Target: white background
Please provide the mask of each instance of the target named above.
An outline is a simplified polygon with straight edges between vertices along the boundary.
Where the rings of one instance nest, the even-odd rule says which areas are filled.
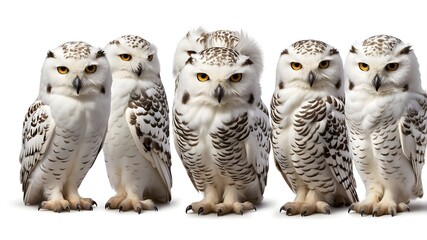
[[[83,182],[80,191],[82,196],[95,198],[99,206],[91,212],[56,213],[45,211],[37,211],[37,207],[24,207],[19,179],[20,164],[18,159],[20,150],[22,122],[28,107],[37,97],[41,67],[47,51],[67,41],[81,40],[102,48],[107,42],[125,34],[137,34],[158,46],[162,78],[172,108],[174,81],[172,74],[173,56],[177,42],[191,29],[202,26],[209,30],[223,29],[244,30],[258,42],[264,53],[264,72],[261,79],[264,101],[268,106],[274,89],[276,64],[281,50],[298,40],[312,38],[324,41],[336,47],[344,60],[352,43],[377,34],[389,34],[411,43],[420,63],[424,88],[427,81],[427,44],[426,29],[427,17],[421,1],[365,1],[274,1],[280,3],[223,0],[201,1],[132,1],[96,2],[70,0],[66,1],[1,1],[0,6],[0,43],[1,54],[0,97],[3,110],[0,116],[2,163],[0,178],[1,189],[0,202],[0,239],[19,238],[55,239],[98,238],[145,239],[149,237],[182,239],[259,238],[269,237],[288,239],[292,237],[341,238],[339,230],[352,238],[395,237],[405,237],[409,234],[423,235],[422,227],[426,219],[427,201],[421,198],[410,203],[411,212],[377,218],[348,214],[346,208],[334,209],[329,216],[319,214],[307,217],[288,217],[278,211],[285,202],[293,200],[294,196],[276,169],[271,154],[269,178],[262,203],[256,212],[249,212],[241,216],[231,215],[218,218],[216,215],[200,216],[184,213],[187,205],[203,198],[192,186],[172,144],[173,201],[167,205],[159,205],[159,212],[144,212],[139,215],[133,212],[123,213],[104,209],[104,204],[114,193],[109,184],[102,153],[99,157]],[[364,199],[364,185],[357,178],[359,198]],[[427,175],[424,170],[424,183]]]

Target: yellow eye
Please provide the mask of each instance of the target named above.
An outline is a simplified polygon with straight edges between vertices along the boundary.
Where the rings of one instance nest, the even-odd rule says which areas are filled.
[[[359,68],[363,71],[368,71],[370,69],[368,64],[364,63],[360,62],[362,63],[359,63]]]
[[[130,61],[132,58],[132,56],[128,54],[123,54],[119,55],[122,60],[125,61]]]
[[[325,61],[321,61],[318,66],[319,68],[324,69],[328,68],[330,64],[330,61],[328,60],[323,60]]]
[[[386,70],[389,71],[394,71],[398,69],[399,65],[398,63],[390,63],[386,65]]]
[[[149,55],[147,59],[148,61],[152,61],[153,59],[153,55],[151,55],[153,54]]]
[[[229,79],[231,79],[229,80],[233,82],[237,82],[241,81],[242,77],[242,73],[238,73],[231,75]]]
[[[69,72],[69,69],[67,67],[63,66],[59,66],[58,68],[57,66],[57,71],[61,74],[65,74]]]
[[[297,62],[291,62],[291,68],[294,70],[300,70],[302,68],[302,64],[301,64]]]
[[[89,66],[88,66],[85,68],[85,72],[91,74],[95,72],[96,72],[97,68],[97,66],[95,65],[91,65]]]
[[[204,82],[210,79],[208,75],[204,73],[199,73],[198,72],[197,77],[200,82]]]

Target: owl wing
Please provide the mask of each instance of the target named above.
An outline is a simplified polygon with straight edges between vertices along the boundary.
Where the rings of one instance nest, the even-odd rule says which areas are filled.
[[[350,200],[354,202],[358,201],[358,197],[355,189],[356,183],[354,178],[351,159],[348,146],[347,135],[347,131],[344,112],[344,103],[339,99],[332,96],[328,96],[323,98],[318,98],[311,100],[305,105],[301,107],[295,118],[296,118],[294,125],[295,129],[302,137],[305,134],[313,134],[309,137],[315,144],[313,150],[317,153],[323,150],[323,155],[329,168],[337,182],[344,188]],[[295,140],[296,144],[298,144],[298,140]],[[311,130],[306,127],[310,126]],[[308,140],[304,138],[303,140]]]
[[[246,145],[247,158],[250,163],[254,169],[257,175],[260,182],[262,192],[263,192],[267,183],[267,175],[269,167],[270,140],[271,132],[271,128],[269,122],[269,117],[267,108],[264,103],[260,100],[255,108],[254,112],[250,112],[249,116],[253,115],[249,120],[250,135],[249,136]]]
[[[133,90],[131,94],[131,99],[128,103],[128,107],[126,110],[126,116],[129,128],[132,135],[139,150],[144,157],[151,162],[152,166],[157,169],[164,183],[169,189],[172,187],[171,166],[171,159],[169,139],[169,124],[168,113],[169,113],[167,100],[163,86],[161,83],[156,83],[154,87],[143,90],[137,89]]]
[[[29,108],[23,124],[22,139],[22,146],[20,154],[20,161],[21,165],[20,178],[25,199],[25,194],[27,187],[27,180],[43,156],[52,138],[55,127],[55,123],[51,115],[50,107],[44,104],[41,100],[36,100]]]
[[[201,191],[204,189],[204,179],[209,178],[205,175],[210,173],[208,171],[201,163],[203,153],[199,151],[197,147],[199,144],[199,138],[197,134],[188,126],[188,122],[184,121],[183,119],[185,111],[177,110],[179,104],[175,104],[175,108],[173,114],[173,118],[175,142],[176,150],[191,181],[193,185],[196,190]]]
[[[403,153],[410,161],[416,177],[416,186],[421,187],[421,171],[425,161],[425,151],[427,144],[427,99],[426,95],[411,101],[400,120],[399,129],[400,136],[402,148]]]
[[[283,134],[282,123],[287,121],[286,116],[278,109],[284,102],[279,93],[275,92],[273,95],[270,105],[271,113],[271,124],[273,129],[271,135],[271,141],[273,149],[274,154],[273,154],[276,167],[279,171],[287,184],[292,191],[296,193],[295,181],[291,181],[291,177],[292,173],[288,171],[293,171],[293,167],[288,167],[288,162],[291,160],[287,158],[285,151],[279,139],[280,135]]]

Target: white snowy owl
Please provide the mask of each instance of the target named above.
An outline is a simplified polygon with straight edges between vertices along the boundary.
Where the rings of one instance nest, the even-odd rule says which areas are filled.
[[[385,35],[380,35],[367,38],[363,43],[352,46],[345,63],[346,95],[346,102],[345,111],[349,133],[350,150],[354,161],[366,188],[366,200],[351,205],[349,211],[353,210],[361,214],[372,214],[373,216],[390,215],[394,216],[398,212],[409,211],[408,202],[413,198],[422,197],[423,193],[421,178],[421,171],[424,164],[424,156],[426,144],[427,103],[426,92],[422,89],[418,62],[411,46],[394,37]]]
[[[342,80],[343,72],[342,61],[337,49],[321,41],[313,40],[302,40],[296,42],[282,52],[277,66],[276,85],[271,104],[272,130],[272,143],[275,162],[278,169],[296,196],[295,201],[286,203],[279,209],[289,215],[299,214],[306,216],[315,213],[330,213],[330,206],[349,205],[357,200],[356,185],[352,170],[352,164],[348,149],[343,100],[344,92]]]
[[[48,52],[42,70],[39,95],[36,101],[30,106],[23,125],[23,133],[22,148],[20,156],[21,168],[21,179],[24,195],[24,201],[26,205],[39,204],[39,208],[58,212],[73,210],[92,210],[92,206],[97,204],[92,199],[81,197],[77,191],[86,174],[93,164],[101,148],[107,128],[111,97],[111,73],[109,65],[103,51],[83,42],[67,42]]]
[[[132,210],[139,213],[143,210],[157,210],[154,202],[168,203],[171,199],[172,178],[171,173],[171,158],[169,140],[169,130],[168,105],[167,100],[160,76],[160,66],[156,46],[140,37],[132,35],[125,35],[109,43],[104,49],[110,63],[113,77],[111,113],[109,127],[104,146],[105,159],[109,179],[112,186],[116,191],[116,195],[110,198],[104,207],[124,211]]]
[[[205,194],[203,200],[191,203],[186,209],[201,214],[217,213],[218,216],[230,213],[242,214],[246,211],[255,209],[254,205],[261,202],[267,179],[270,129],[267,109],[260,99],[261,91],[259,81],[262,67],[260,50],[252,39],[246,38],[237,40],[241,48],[251,48],[257,57],[256,62],[249,56],[230,48],[224,47],[210,47],[197,52],[190,53],[178,73],[178,81],[174,99],[173,118],[175,143],[176,149],[195,188]],[[182,63],[175,61],[175,69]]]

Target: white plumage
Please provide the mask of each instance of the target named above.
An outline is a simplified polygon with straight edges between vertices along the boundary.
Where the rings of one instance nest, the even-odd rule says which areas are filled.
[[[277,167],[289,186],[296,194],[295,201],[287,203],[281,207],[280,211],[284,210],[287,215],[300,214],[305,217],[316,212],[330,214],[330,206],[349,205],[357,200],[356,185],[352,170],[352,165],[347,143],[347,137],[344,113],[344,104],[343,99],[344,93],[342,81],[343,71],[342,62],[337,50],[331,46],[323,42],[315,40],[303,40],[296,42],[282,52],[277,67],[277,76],[276,85],[271,104],[272,126],[272,143],[275,162]]]
[[[169,140],[169,130],[168,105],[167,100],[160,76],[160,68],[156,46],[140,37],[132,35],[125,35],[109,43],[104,49],[111,66],[113,77],[111,115],[109,122],[109,127],[104,146],[105,159],[109,179],[112,186],[116,191],[116,195],[109,199],[104,207],[124,211],[133,210],[139,213],[143,210],[158,210],[153,202],[169,202],[171,198],[172,177],[170,169],[171,165],[171,160]]]
[[[39,96],[29,109],[23,125],[23,135],[22,148],[20,156],[21,168],[21,181],[23,188],[25,205],[40,204],[39,208],[60,212],[72,210],[92,210],[92,205],[97,204],[92,199],[79,197],[78,189],[86,174],[93,164],[101,148],[107,128],[111,96],[111,73],[109,65],[103,51],[83,42],[68,42],[48,52],[42,69]]]
[[[188,33],[178,45],[174,65],[174,72],[177,78],[173,112],[174,135],[176,149],[195,188],[204,193],[204,199],[198,202],[192,202],[185,211],[191,210],[200,214],[206,214],[214,212],[220,215],[231,213],[243,214],[245,211],[255,209],[254,205],[261,202],[267,179],[270,132],[267,109],[260,99],[261,91],[259,82],[262,66],[261,53],[255,42],[242,33],[238,33],[230,31],[218,31],[207,33],[200,29],[196,31]]]
[[[390,215],[394,216],[398,212],[409,211],[408,204],[411,198],[422,197],[423,193],[421,178],[421,170],[424,164],[424,155],[427,142],[426,138],[427,106],[426,94],[421,85],[419,66],[414,53],[409,45],[394,37],[385,35],[377,35],[364,40],[363,43],[353,45],[347,57],[345,66],[346,92],[346,105],[345,110],[349,132],[350,149],[357,168],[366,188],[366,200],[354,204],[348,209],[362,214],[372,214],[373,216]]]

